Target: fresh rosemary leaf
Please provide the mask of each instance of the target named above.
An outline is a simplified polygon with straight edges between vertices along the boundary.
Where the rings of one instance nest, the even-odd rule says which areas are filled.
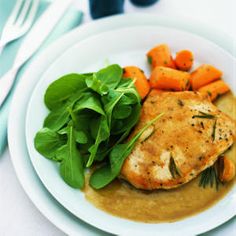
[[[207,94],[210,96],[213,94],[209,91],[207,91]]]
[[[202,112],[200,111],[199,113],[201,114],[192,116],[192,118],[202,118],[209,119],[213,119],[216,117],[213,115],[208,113]]]
[[[210,183],[211,189],[214,185],[214,178],[210,178]],[[214,170],[212,167],[210,170],[210,176],[214,174]]]
[[[169,169],[172,176],[174,178],[180,177],[181,175],[180,171],[176,165],[176,164],[173,157],[172,156],[171,154],[169,165]]]
[[[213,166],[212,166],[208,168],[201,173],[201,177],[199,182],[199,186],[205,188],[209,186],[211,187],[211,188],[215,186],[216,190],[218,191],[219,186],[220,182],[218,175],[218,172],[215,165]]]
[[[200,186],[204,188],[206,187],[206,185],[208,177],[209,171],[206,171],[202,172],[200,180],[199,185]]]
[[[148,62],[151,66],[152,62],[152,57],[148,56]]]
[[[217,120],[216,118],[213,125],[212,136],[212,140],[214,141],[215,140],[216,126]]]
[[[215,181],[215,184],[217,192],[219,188],[219,183],[221,183],[218,177],[218,175],[216,171],[214,171],[214,175],[215,179],[214,177]]]
[[[183,101],[179,99],[178,98],[178,102],[177,100],[179,106],[183,107],[184,105]]]

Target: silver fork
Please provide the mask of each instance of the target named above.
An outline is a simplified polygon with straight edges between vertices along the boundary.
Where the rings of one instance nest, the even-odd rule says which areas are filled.
[[[40,0],[17,0],[15,6],[4,27],[2,33],[0,40],[0,54],[5,46],[10,42],[22,36],[28,31],[32,24],[38,9],[39,1]]]

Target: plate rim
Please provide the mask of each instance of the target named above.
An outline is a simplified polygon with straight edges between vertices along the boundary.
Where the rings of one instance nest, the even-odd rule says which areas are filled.
[[[116,21],[121,18],[129,18],[133,21],[133,25],[137,25],[140,24],[140,18],[145,18],[147,23],[154,25],[162,25],[166,26],[165,22],[175,28],[177,23],[177,28],[185,29],[191,27],[195,24],[196,27],[198,22],[192,20],[187,25],[186,21],[181,18],[174,18],[170,19],[166,17],[146,14],[135,13],[124,16],[115,16],[111,18],[102,19],[82,26],[66,34],[57,40],[53,43],[39,55],[38,55],[28,67],[24,73],[20,82],[19,85],[25,82],[25,78],[27,74],[32,74],[32,67],[37,61],[43,58],[43,55],[47,55],[54,48],[64,41],[68,41],[68,39],[77,35],[77,34],[86,38],[87,36],[83,35],[85,26],[90,28],[99,22],[101,26],[104,22],[103,28],[104,33],[109,27],[106,24]],[[14,119],[11,118],[15,108],[14,103],[11,107],[8,125],[8,134],[9,150],[11,155],[11,159],[16,173],[21,185],[31,200],[35,205],[43,214],[47,218],[63,231],[69,233],[69,234],[77,232],[72,229],[65,226],[67,225],[60,224],[64,221],[59,222],[55,219],[54,215],[47,211],[42,205],[45,205],[44,201],[37,199],[36,194],[32,193],[31,189],[28,185],[30,184],[22,170],[21,162],[16,159],[17,153],[15,153],[14,142],[11,138],[15,134],[12,126],[11,126]],[[224,35],[224,39],[220,45],[224,48],[231,41],[230,36]],[[212,42],[215,37],[207,35],[207,36],[198,29],[194,32],[197,34],[203,35],[207,38],[211,38]],[[18,87],[12,101],[16,101],[19,91]],[[204,25],[205,32],[208,32],[211,27]],[[216,30],[213,35],[223,36],[218,32]],[[120,28],[124,21],[122,21],[119,26],[118,22],[116,28]],[[66,48],[62,50],[65,52]],[[21,152],[25,152],[25,150]],[[188,27],[185,26],[188,25]]]
[[[220,51],[220,52],[226,54],[235,64],[235,58],[226,51],[214,43],[206,39],[194,34],[181,30],[159,26],[133,26],[129,27],[123,27],[120,29],[108,30],[110,31],[100,33],[90,37],[72,46],[62,55],[53,62],[42,75],[40,79],[35,87],[29,102],[27,110],[25,127],[27,128],[29,107],[32,101],[32,97],[35,95],[35,91],[45,82],[45,78],[48,72],[66,55],[78,47],[81,47],[80,44],[83,44],[84,41],[93,40],[97,38],[107,34],[111,34],[115,31],[131,30],[131,28],[138,28],[140,31],[140,28],[154,28],[158,30],[170,31],[175,33],[184,34],[197,40],[201,39],[203,43],[207,43],[211,45]],[[119,231],[118,227],[115,228],[108,225],[99,223],[93,220],[86,214],[84,214],[71,208],[68,208],[67,201],[50,188],[44,179],[40,175],[39,171],[37,168],[37,161],[32,156],[32,148],[29,149],[29,144],[32,140],[26,138],[27,146],[30,158],[37,173],[43,184],[59,203],[76,216],[82,220],[100,229],[110,233],[120,234],[124,234],[124,232],[121,228]],[[198,234],[210,229],[217,227],[221,222],[224,222],[231,218],[236,212],[229,212],[227,215],[221,216],[219,220],[216,219],[210,223],[206,224],[202,224],[202,225],[195,228]],[[208,210],[205,211],[193,216],[188,217],[182,220],[172,223],[172,225],[176,224],[177,228],[179,223],[180,224],[191,218],[192,219],[199,217],[204,214]],[[236,191],[235,186],[228,194],[232,195]],[[169,223],[159,223],[157,227],[165,227],[163,226]],[[136,234],[139,232],[135,229],[129,231]],[[135,224],[133,226],[137,223],[130,220],[127,221],[131,224]],[[146,225],[142,222],[139,222],[138,225]],[[209,211],[213,206],[208,209]],[[24,132],[27,134],[27,130]],[[168,230],[167,233],[171,233]],[[223,199],[219,201],[220,203]],[[126,221],[128,219],[123,219]],[[124,221],[124,225],[126,225]],[[119,221],[119,219],[116,220]],[[189,233],[189,231],[186,232]]]

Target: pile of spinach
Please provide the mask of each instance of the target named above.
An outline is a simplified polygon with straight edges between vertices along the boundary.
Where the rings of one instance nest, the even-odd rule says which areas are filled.
[[[50,84],[46,91],[44,99],[45,104],[50,111],[44,121],[43,128],[37,132],[34,141],[36,150],[45,157],[59,163],[60,174],[66,183],[72,187],[82,189],[84,186],[84,169],[96,163],[101,164],[101,168],[97,169],[90,178],[90,185],[94,188],[98,189],[103,187],[110,183],[114,178],[118,176],[124,160],[132,150],[135,142],[142,132],[137,135],[127,143],[120,144],[127,137],[131,130],[138,121],[140,116],[141,104],[141,100],[132,80],[122,78],[123,70],[119,65],[114,64],[102,69],[95,73],[79,74],[68,74],[62,77]]]
[[[91,166],[95,162],[106,162],[110,152],[114,146],[121,142],[126,138],[130,131],[139,119],[141,106],[140,97],[135,88],[132,79],[122,79],[123,70],[119,65],[113,64],[95,73],[79,74],[69,74],[62,77],[50,84],[46,91],[44,99],[46,105],[50,112],[44,121],[43,128],[37,132],[34,142],[36,150],[45,157],[49,159],[60,163],[60,174],[66,183],[75,188],[83,188],[84,184],[84,169]]]

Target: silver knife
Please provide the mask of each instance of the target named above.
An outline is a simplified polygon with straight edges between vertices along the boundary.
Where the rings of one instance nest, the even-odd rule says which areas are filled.
[[[25,38],[20,47],[18,51],[12,67],[7,73],[0,78],[0,109],[3,104],[13,84],[17,73],[20,68],[38,49],[42,44],[66,11],[71,4],[72,0],[54,0],[36,22]]]

